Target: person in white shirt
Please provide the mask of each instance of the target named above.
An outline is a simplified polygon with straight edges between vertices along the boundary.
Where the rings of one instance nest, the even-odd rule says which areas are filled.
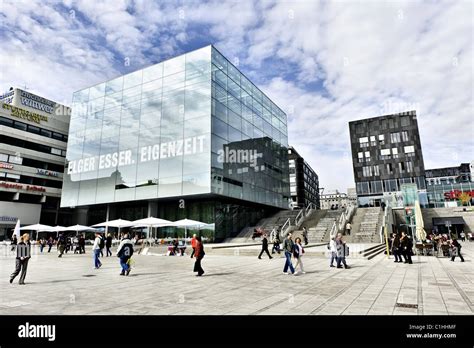
[[[336,267],[333,265],[335,258],[336,260],[336,252],[337,254],[336,244],[334,238],[331,238],[330,243],[329,241],[330,259],[330,267]]]
[[[347,222],[346,227],[346,234],[349,235],[350,235],[352,226],[351,226],[350,222]]]
[[[95,236],[96,236],[92,249],[94,257],[94,265],[95,269],[99,269],[102,265],[102,264],[99,259],[100,253],[101,252],[100,245],[101,238],[99,233],[96,233]]]

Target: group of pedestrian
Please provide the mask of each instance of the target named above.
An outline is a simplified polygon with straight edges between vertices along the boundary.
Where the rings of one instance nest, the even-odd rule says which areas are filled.
[[[342,233],[337,233],[335,237],[330,240],[328,247],[330,255],[330,259],[329,266],[334,267],[348,269],[351,267],[347,265],[345,257],[349,255],[349,248],[346,243],[343,239]],[[336,266],[334,265],[334,261],[336,261]]]
[[[408,236],[406,232],[402,231],[401,234],[397,233],[392,233],[391,248],[391,252],[395,259],[394,263],[399,263],[403,262],[409,264],[413,264],[411,256],[413,255],[413,244],[412,237]],[[404,260],[402,262],[402,255]]]
[[[287,236],[283,243],[283,249],[285,256],[285,265],[284,263],[283,273],[289,275],[291,274],[296,275],[299,273],[297,269],[299,265],[301,274],[305,273],[303,266],[303,256],[305,252],[303,247],[301,243],[301,238],[297,237],[294,242],[292,239],[292,234],[290,231]],[[294,267],[292,261],[292,257],[296,260],[296,264]]]

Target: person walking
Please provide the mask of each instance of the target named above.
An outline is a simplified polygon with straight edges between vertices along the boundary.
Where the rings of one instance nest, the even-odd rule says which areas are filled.
[[[288,274],[289,276],[288,267],[290,270],[293,275],[295,272],[294,268],[291,261],[291,256],[293,255],[294,247],[294,243],[292,239],[292,235],[291,232],[289,232],[286,239],[284,240],[283,244],[283,248],[285,255],[285,263],[283,271],[284,274]]]
[[[330,254],[330,267],[335,267],[333,263],[334,263],[334,260],[336,260],[337,251],[336,247],[335,238],[331,238],[328,247]]]
[[[402,250],[401,252],[405,260],[404,263],[412,264],[413,263],[411,257],[412,252],[413,244],[411,240],[406,233],[407,232],[402,231],[402,235],[400,239],[400,245]]]
[[[73,248],[72,241],[71,237],[68,236],[66,239],[66,244],[65,253],[67,254],[70,249],[72,251]]]
[[[66,241],[65,237],[63,233],[61,233],[58,238],[57,246],[59,253],[58,257],[61,258],[66,248]]]
[[[16,252],[16,261],[15,268],[14,272],[10,275],[10,283],[12,283],[16,277],[21,271],[19,282],[20,285],[24,285],[26,283],[24,281],[26,276],[29,259],[31,258],[31,245],[29,239],[29,234],[25,233],[20,237],[20,241],[17,245]]]
[[[196,237],[195,258],[196,260],[194,266],[194,272],[195,272],[199,273],[195,276],[201,276],[205,273],[202,267],[201,262],[205,254],[203,245],[202,240],[200,236]]]
[[[350,222],[347,222],[346,227],[346,234],[350,236],[351,231],[352,227]]]
[[[465,238],[466,236],[463,230],[462,230],[460,234],[461,241],[464,242],[465,242]]]
[[[15,233],[12,235],[11,246],[11,251],[14,251],[17,246],[18,242],[16,234]]]
[[[48,254],[51,250],[52,246],[54,242],[53,243],[53,238],[51,236],[48,238],[48,242],[47,243],[49,248],[48,249]]]
[[[275,252],[276,251],[279,255],[280,253],[280,246],[281,240],[280,242],[279,236],[277,232],[275,232],[275,238],[271,241],[273,242],[272,251],[271,253],[274,254]]]
[[[130,261],[131,256],[132,256],[134,251],[133,246],[133,244],[129,237],[128,233],[126,233],[123,238],[117,250],[117,255],[120,259],[120,264],[122,268],[120,275],[124,275],[128,276],[131,270]]]
[[[100,249],[100,257],[103,257],[103,250],[105,247],[105,235],[106,234],[98,236],[100,237],[99,247]]]
[[[80,235],[78,243],[79,243],[79,252],[80,254],[84,253],[85,255],[85,237],[84,235]]]
[[[304,240],[305,245],[309,244],[308,243],[308,232],[306,228],[307,227],[303,227],[302,235]]]
[[[193,236],[191,240],[192,252],[190,258],[193,258],[194,256],[196,251],[196,247],[197,243],[196,234],[193,234]]]
[[[451,261],[455,262],[455,257],[458,256],[460,257],[462,263],[463,261],[464,263],[464,259],[461,253],[461,244],[455,239],[453,240],[451,240],[450,245],[451,243],[452,254]]]
[[[301,238],[297,237],[295,240],[294,252],[294,256],[297,261],[295,267],[294,266],[295,270],[294,276],[295,275],[299,272],[297,270],[299,265],[301,273],[304,274],[306,273],[303,268],[303,262],[302,260],[304,252],[305,252],[303,247],[301,243]]]
[[[106,257],[111,256],[112,256],[111,248],[112,246],[112,237],[111,233],[108,233],[105,243],[106,251]]]
[[[272,259],[272,257],[269,252],[268,247],[268,242],[267,235],[265,234],[263,234],[262,239],[262,248],[260,253],[258,257],[258,259],[262,259],[260,258],[265,251],[269,258],[270,259]]]
[[[335,238],[336,252],[336,267],[339,268],[343,268],[343,266],[341,266],[341,262],[343,264],[345,269],[349,269],[350,268],[347,264],[345,259],[346,253],[346,243],[342,238],[342,233],[337,233],[336,240]]]
[[[40,244],[40,252],[43,253],[43,250],[46,245],[46,240],[42,238],[41,238],[39,242]]]
[[[100,253],[100,243],[101,239],[100,237],[100,233],[95,233],[95,238],[94,243],[92,248],[94,260],[94,267],[95,269],[99,269],[102,265],[102,264],[99,259]]]
[[[401,254],[400,237],[397,233],[393,233],[393,236],[391,250],[393,257],[394,255],[395,261],[393,262],[398,263],[402,262]]]

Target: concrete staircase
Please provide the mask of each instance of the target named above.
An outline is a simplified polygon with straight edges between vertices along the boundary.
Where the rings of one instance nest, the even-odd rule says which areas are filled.
[[[329,234],[332,226],[335,220],[339,219],[340,215],[342,214],[343,210],[322,210],[325,212],[324,217],[320,218],[316,224],[312,226],[306,222],[303,225],[307,226],[308,232],[308,238],[311,243],[327,242],[330,238]]]
[[[236,237],[224,239],[224,243],[245,243],[254,242],[251,237],[252,237],[255,228],[258,227],[263,228],[269,236],[273,228],[277,228],[278,232],[284,224],[289,217],[294,225],[294,220],[300,211],[301,210],[281,210],[270,217],[262,219],[254,226],[245,227]]]
[[[350,238],[352,243],[373,243],[378,242],[379,235],[379,231],[383,215],[383,211],[378,207],[372,207],[370,208],[358,208],[356,213],[353,219],[352,225],[352,229]],[[345,237],[348,239],[350,237]]]

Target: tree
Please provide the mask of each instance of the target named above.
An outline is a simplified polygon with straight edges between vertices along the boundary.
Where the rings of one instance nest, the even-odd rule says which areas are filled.
[[[462,192],[458,197],[459,200],[461,205],[464,206],[464,205],[468,205],[471,199],[471,195],[466,192]]]

